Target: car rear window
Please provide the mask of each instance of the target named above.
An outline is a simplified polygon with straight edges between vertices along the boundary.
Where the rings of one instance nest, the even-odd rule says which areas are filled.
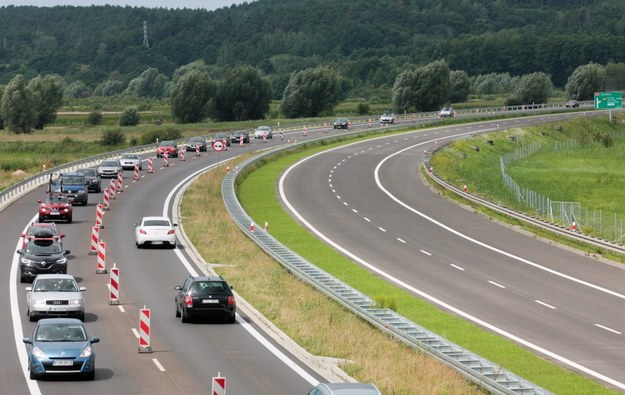
[[[165,220],[146,220],[145,222],[144,220],[143,226],[170,226],[169,222]]]
[[[198,295],[221,294],[230,294],[230,290],[228,286],[222,281],[201,281],[193,283],[191,287],[189,293],[192,295]]]

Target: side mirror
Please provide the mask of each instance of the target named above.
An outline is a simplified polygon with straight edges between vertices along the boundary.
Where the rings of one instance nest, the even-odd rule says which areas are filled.
[[[176,227],[179,225],[176,223],[174,223],[173,226]]]
[[[177,285],[176,287],[175,285],[175,290],[180,290],[183,288],[179,285]]]
[[[64,238],[66,236],[64,235],[66,234],[62,233],[58,235],[60,239],[61,238]]]
[[[38,203],[42,203],[42,199],[38,199],[37,201]]]
[[[71,251],[69,250],[65,250],[64,255],[67,255],[71,253]]]
[[[29,292],[32,291],[32,287],[28,286],[30,287],[25,287],[25,291]]]
[[[100,342],[100,338],[98,337],[94,337],[90,339],[90,343],[92,344],[94,343],[98,343]]]
[[[82,292],[87,290],[87,288],[85,287],[79,287],[79,291],[81,291]]]
[[[28,344],[32,344],[32,339],[30,338],[23,338],[23,343]]]

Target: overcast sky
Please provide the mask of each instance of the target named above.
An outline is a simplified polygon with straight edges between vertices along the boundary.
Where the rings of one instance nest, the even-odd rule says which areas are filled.
[[[0,7],[9,5],[20,6],[25,5],[43,7],[52,7],[58,5],[85,6],[98,5],[115,5],[136,7],[163,8],[186,8],[197,9],[201,8],[211,10],[234,4],[239,4],[244,2],[244,0],[0,0]],[[254,0],[247,0],[248,3]]]

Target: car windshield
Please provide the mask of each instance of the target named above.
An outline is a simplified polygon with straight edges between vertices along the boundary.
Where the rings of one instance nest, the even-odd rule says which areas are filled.
[[[36,292],[78,292],[78,289],[74,280],[63,278],[45,278],[36,280],[33,290]]]
[[[125,159],[130,159],[135,160],[139,159],[139,156],[135,154],[125,154],[120,158]]]
[[[59,178],[61,182],[66,185],[74,185],[83,184],[84,182],[84,178],[79,176],[63,176]]]
[[[143,222],[143,226],[170,226],[170,224],[168,220],[160,219],[155,219],[151,220],[146,220]]]
[[[57,243],[53,241],[48,241],[39,240],[28,243],[24,251],[29,254],[36,255],[46,255],[61,254],[62,250],[61,246]]]
[[[222,294],[231,294],[230,290],[226,283],[222,281],[197,281],[192,284],[189,290],[189,295],[199,295]]]
[[[79,324],[69,324],[61,323],[59,324],[49,324],[39,325],[36,330],[34,337],[36,341],[45,342],[59,342],[86,341],[87,337],[83,326]]]
[[[160,143],[160,146],[167,146],[171,147],[175,146],[175,143],[172,141],[164,141]]]
[[[194,143],[199,142],[199,143],[203,142],[203,139],[198,137],[189,139],[190,144],[191,143]]]
[[[95,169],[84,169],[77,171],[80,173],[87,176],[92,176],[96,177],[97,175],[97,173]]]
[[[234,132],[234,135],[238,136],[243,135],[245,135],[245,132],[241,131],[238,131]]]
[[[68,198],[64,195],[46,195],[43,200],[46,203],[68,203]]]
[[[267,131],[271,129],[267,126],[260,126],[256,129],[262,131]]]
[[[111,161],[105,161],[101,162],[101,166],[104,167],[117,167],[118,165],[117,161],[109,160]]]

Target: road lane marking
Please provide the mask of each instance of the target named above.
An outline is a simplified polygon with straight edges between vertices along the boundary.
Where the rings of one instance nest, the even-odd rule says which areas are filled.
[[[382,228],[383,227],[378,227],[379,230],[383,232],[387,232],[386,229]]]
[[[595,326],[610,332],[617,334],[623,334],[620,332],[615,330],[599,324],[595,324]]]
[[[424,250],[420,250],[420,252],[426,255],[431,256],[432,254]]]
[[[535,300],[535,302],[551,309],[556,309],[556,307],[543,302],[539,300]]]
[[[405,244],[408,243],[404,240],[400,238],[395,238],[400,242]]]
[[[152,360],[157,367],[161,372],[165,372],[166,371],[165,369],[159,361],[155,358],[152,359]]]
[[[465,269],[461,267],[454,264],[451,264],[449,265],[459,270],[464,271],[465,271]]]
[[[493,281],[489,281],[491,280],[487,281],[491,284],[503,289],[507,288],[506,287],[500,284]]]

